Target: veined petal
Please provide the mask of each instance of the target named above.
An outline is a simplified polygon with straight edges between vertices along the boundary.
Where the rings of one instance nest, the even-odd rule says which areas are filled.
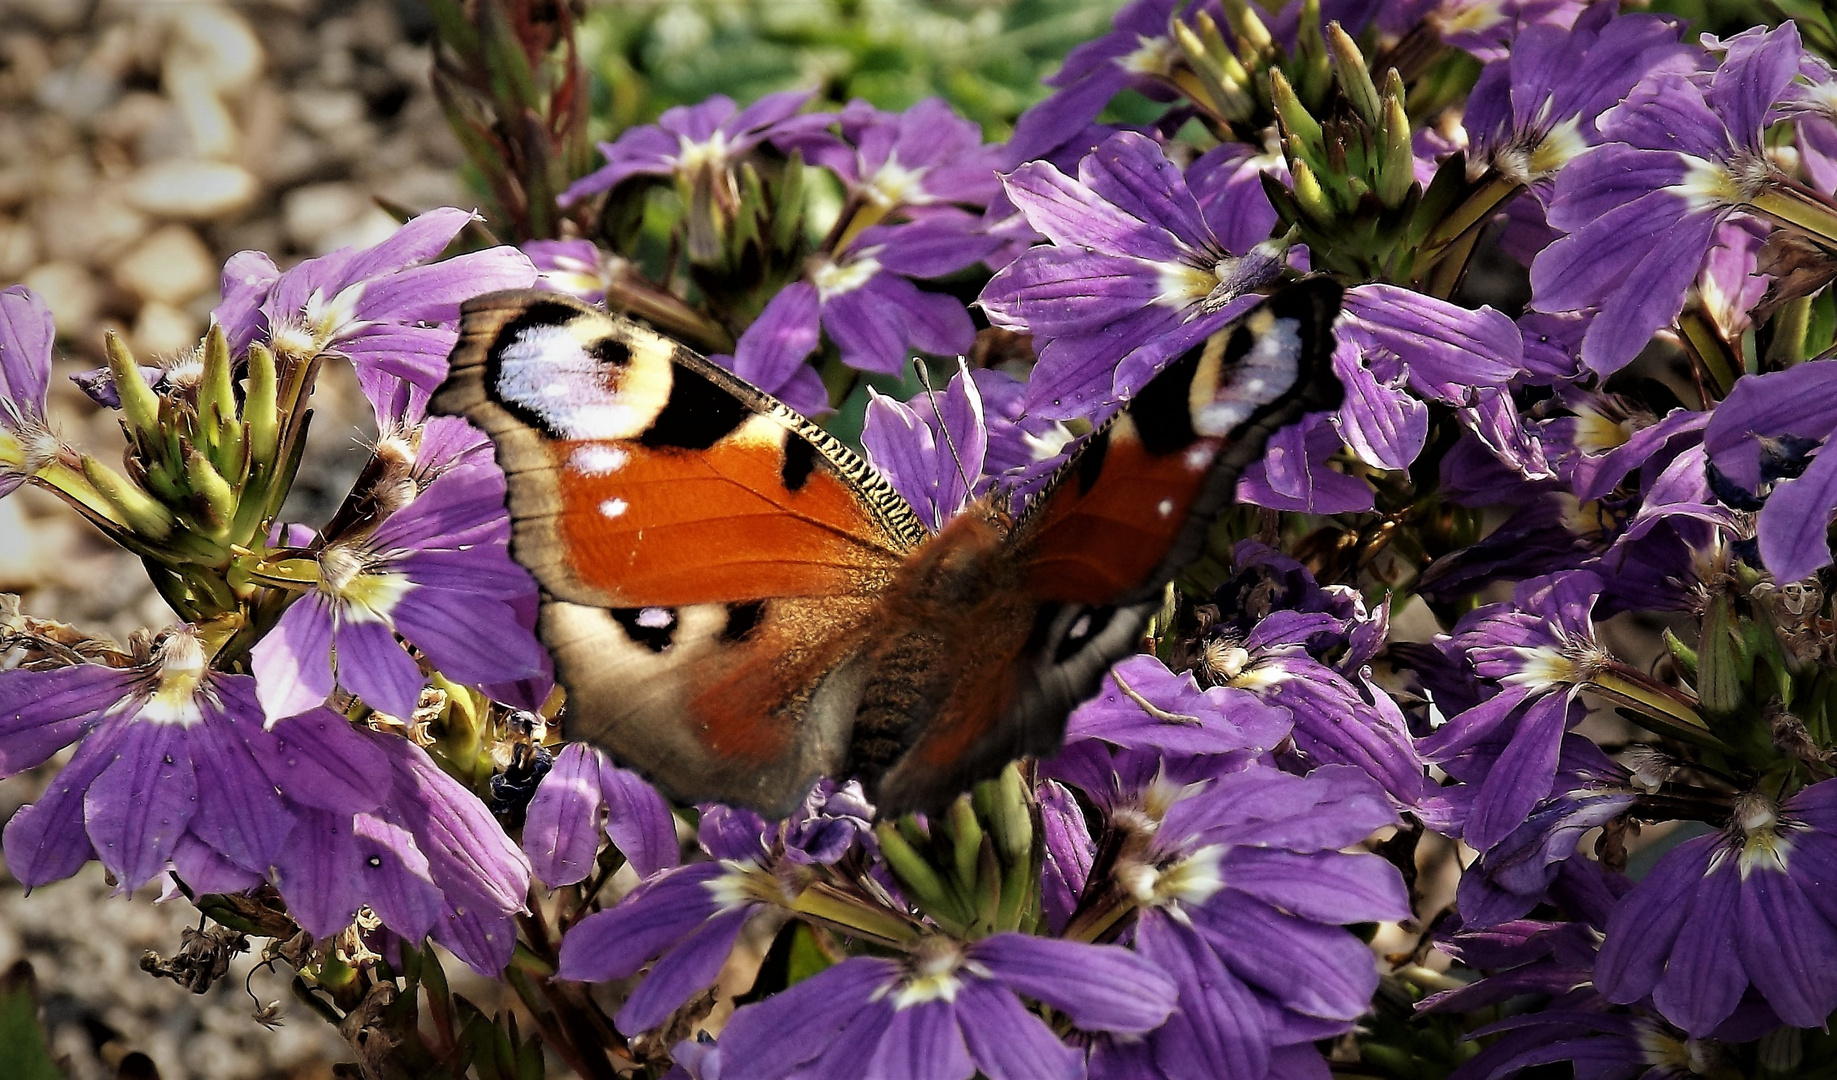
[[[1160,1026],[1174,1006],[1178,988],[1161,970],[1137,954],[1121,948],[1003,932],[978,941],[968,950],[967,957],[987,968],[995,978],[1021,994],[1052,1006],[1085,1030],[1143,1033]]]
[[[425,682],[419,667],[396,640],[393,630],[387,622],[344,618],[336,628],[335,643],[338,683],[381,712],[404,719],[412,715]]]
[[[658,960],[644,980],[626,1001],[614,1018],[620,1030],[634,1032],[651,1030],[666,1021],[674,1011],[696,994],[714,985],[752,911],[744,908],[720,914],[700,925]]]
[[[536,876],[552,888],[582,881],[592,871],[601,836],[600,820],[605,808],[601,791],[599,751],[584,743],[570,743],[557,755],[529,803],[522,840]]]
[[[85,825],[99,861],[119,880],[121,892],[130,892],[160,874],[197,810],[197,783],[186,747],[186,730],[172,725],[130,723],[113,762],[91,781],[83,800]]]

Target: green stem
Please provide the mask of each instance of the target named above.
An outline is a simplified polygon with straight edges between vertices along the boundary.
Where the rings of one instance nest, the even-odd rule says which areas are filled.
[[[1750,206],[1777,221],[1795,228],[1828,248],[1837,249],[1837,206],[1810,188],[1784,177],[1777,177],[1748,202]]]

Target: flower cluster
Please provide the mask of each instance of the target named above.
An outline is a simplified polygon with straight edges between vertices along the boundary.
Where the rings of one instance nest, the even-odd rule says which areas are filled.
[[[42,887],[96,860],[124,892],[156,881],[274,939],[325,1011],[388,1028],[376,1068],[499,1075],[535,1043],[448,994],[429,940],[516,990],[546,1049],[586,1077],[637,1068],[692,1080],[812,1077],[1323,1077],[1334,1064],[1369,1074],[1498,1078],[1561,1061],[1599,1077],[1813,1074],[1837,1058],[1837,626],[1830,603],[1837,432],[1837,35],[1815,18],[1696,38],[1674,17],[1544,0],[1254,4],[1136,0],[1067,61],[1001,145],[935,98],[898,111],[789,89],[743,106],[720,95],[622,132],[559,200],[569,230],[463,252],[475,214],[435,209],[380,244],[281,267],[255,251],[229,259],[211,332],[194,351],[150,366],[111,340],[107,367],[77,382],[122,419],[129,455],[119,471],[60,439],[46,407],[55,331],[43,302],[20,286],[0,292],[0,496],[28,483],[54,493],[143,562],[180,621],[121,647],[0,609],[0,777],[43,768],[44,791],[4,826],[5,859],[20,882]],[[567,722],[536,627],[537,588],[512,557],[505,479],[479,431],[428,412],[466,297],[506,287],[557,289],[652,322],[798,410],[835,419],[932,532],[973,506],[1023,514],[1082,439],[1287,282],[1312,274],[1345,286],[1331,360],[1344,399],[1273,435],[1141,642],[1068,717],[1058,753],[1014,763],[937,813],[882,816],[848,775],[821,779],[790,818],[672,802],[600,747],[554,738]],[[379,430],[355,488],[326,521],[283,519],[319,370],[350,363]],[[418,992],[436,1030],[371,1005]]]

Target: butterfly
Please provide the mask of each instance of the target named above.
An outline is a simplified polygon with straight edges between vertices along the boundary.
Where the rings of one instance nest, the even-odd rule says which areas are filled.
[[[1093,694],[1111,662],[1136,649],[1167,584],[1202,553],[1208,529],[1274,430],[1342,399],[1330,362],[1341,288],[1321,277],[1294,283],[1169,364],[1107,423],[1095,429],[1017,514],[1000,490],[976,501],[932,535],[886,479],[822,427],[655,330],[552,292],[498,292],[467,301],[447,380],[433,397],[433,411],[464,416],[491,436],[507,479],[513,553],[541,587],[539,627],[567,696],[564,729],[601,746],[679,799],[727,801],[781,817],[796,808],[818,776],[860,776],[882,814],[937,809],[1017,757],[1055,752],[1071,708]]]

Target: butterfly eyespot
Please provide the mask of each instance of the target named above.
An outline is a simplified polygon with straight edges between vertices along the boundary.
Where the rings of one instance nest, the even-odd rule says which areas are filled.
[[[657,607],[610,609],[609,614],[630,640],[654,653],[662,653],[673,644],[678,620],[672,609]]]
[[[629,503],[622,498],[614,497],[600,503],[599,510],[602,515],[609,519],[615,519],[624,514],[629,508]]]

